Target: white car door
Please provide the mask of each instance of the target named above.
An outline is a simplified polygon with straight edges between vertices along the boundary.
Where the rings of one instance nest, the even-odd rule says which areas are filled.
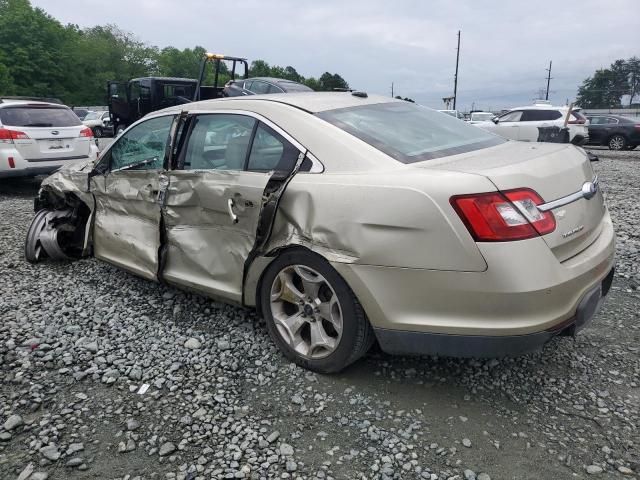
[[[540,135],[539,127],[563,127],[563,121],[562,114],[560,111],[552,109],[529,109],[522,111],[522,115],[520,119],[519,140],[524,141],[537,142]]]
[[[487,125],[481,127],[508,139],[519,140],[520,138],[520,119],[522,115],[522,111],[511,111],[499,117],[496,122],[487,123]]]

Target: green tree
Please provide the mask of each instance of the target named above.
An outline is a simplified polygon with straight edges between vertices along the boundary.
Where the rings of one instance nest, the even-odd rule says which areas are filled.
[[[255,60],[251,62],[250,69],[250,77],[264,77],[271,76],[271,68],[268,63],[263,60]]]
[[[13,95],[15,87],[11,76],[9,70],[4,61],[2,52],[0,52],[0,95]]]
[[[338,89],[348,89],[349,87],[348,83],[338,74],[332,74],[328,72],[324,72],[319,79],[320,90],[325,91],[332,91]]]
[[[633,57],[627,60],[620,59],[613,62],[609,68],[599,69],[591,76],[584,80],[578,90],[577,103],[584,108],[611,108],[620,107],[624,96],[629,96],[629,106],[633,103],[634,98],[640,95],[640,59]]]
[[[19,95],[33,95],[66,97],[70,91],[67,78],[75,65],[72,58],[74,41],[77,35],[76,29],[66,28],[39,8],[32,8],[28,0],[1,0],[0,5],[0,51],[3,55],[3,63],[13,80],[14,92]]]

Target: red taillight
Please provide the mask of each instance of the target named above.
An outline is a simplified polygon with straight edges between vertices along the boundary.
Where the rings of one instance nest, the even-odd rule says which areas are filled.
[[[537,193],[529,189],[517,189],[508,191],[455,196],[450,199],[451,204],[467,227],[473,238],[477,241],[489,242],[521,240],[547,234],[555,230],[555,218],[551,212],[541,212],[536,206],[544,202]]]
[[[30,139],[30,137],[25,133],[21,131],[13,130],[4,128],[0,128],[0,140],[10,140],[8,141],[19,140]]]
[[[15,165],[14,158],[10,156],[8,158],[8,163],[10,168],[15,168]]]
[[[89,137],[89,138],[93,137],[93,134],[91,129],[87,127],[84,127],[80,132],[79,136],[82,137]]]

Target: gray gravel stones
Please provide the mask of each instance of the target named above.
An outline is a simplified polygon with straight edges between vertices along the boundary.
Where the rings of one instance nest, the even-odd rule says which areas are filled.
[[[16,414],[12,415],[5,421],[3,426],[5,430],[10,431],[22,425],[23,425],[23,420],[21,416],[19,415],[14,415]]]
[[[30,195],[15,194],[0,185],[0,276],[5,287],[0,302],[0,478],[15,479],[27,465],[53,477],[78,475],[82,478],[162,478],[167,480],[243,478],[248,479],[373,479],[483,480],[493,478],[635,478],[640,468],[638,449],[640,354],[640,278],[638,272],[640,206],[629,198],[640,198],[640,161],[605,154],[596,165],[617,230],[617,271],[610,297],[594,322],[574,339],[556,339],[541,353],[497,360],[391,357],[375,350],[342,374],[333,376],[315,375],[287,362],[273,345],[261,320],[249,310],[223,305],[193,294],[143,280],[92,259],[75,262],[44,262],[34,267],[23,262],[22,243],[33,210]],[[15,414],[24,422],[9,430],[4,425]],[[603,473],[588,475],[586,467],[601,466]],[[494,462],[503,455],[512,462]]]
[[[587,473],[592,475],[595,474],[599,474],[603,472],[603,468],[597,465],[590,465],[586,467],[586,471]]]
[[[286,443],[282,443],[280,446],[280,453],[281,455],[286,457],[291,456],[294,454],[294,448],[290,445]]]
[[[169,442],[165,442],[167,443],[162,444],[158,452],[161,457],[166,456],[176,451],[176,447],[173,443]]]
[[[193,350],[197,350],[201,348],[201,341],[196,338],[189,338],[189,339],[185,341],[184,346],[185,348]]]
[[[61,455],[59,450],[58,449],[57,445],[47,445],[49,446],[42,447],[40,450],[41,455],[48,460],[53,461],[57,461],[60,457]]]
[[[135,419],[131,418],[127,420],[126,425],[127,430],[132,431],[137,430],[140,426],[140,422]]]

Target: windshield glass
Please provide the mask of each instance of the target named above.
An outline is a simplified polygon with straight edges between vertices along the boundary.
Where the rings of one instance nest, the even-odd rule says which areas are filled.
[[[490,121],[494,116],[495,115],[489,112],[475,112],[477,113],[472,113],[470,117],[472,121]]]
[[[70,109],[63,107],[43,106],[17,106],[15,107],[8,107],[0,109],[0,123],[7,126],[26,127],[62,127],[77,126],[82,124],[80,120]]]
[[[84,120],[94,120],[98,119],[101,112],[90,112],[85,116]]]
[[[506,140],[480,129],[430,109],[405,102],[394,102],[381,104],[359,106],[321,112],[317,116],[335,125],[401,162],[410,163],[472,151],[504,143]]]

